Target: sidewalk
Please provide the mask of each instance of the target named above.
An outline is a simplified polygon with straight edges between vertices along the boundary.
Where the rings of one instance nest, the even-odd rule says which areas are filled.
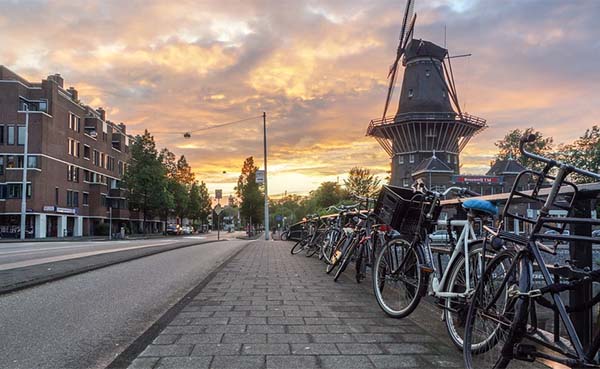
[[[353,269],[348,270],[338,283],[324,273],[325,265],[315,257],[308,259],[302,255],[292,256],[289,251],[293,243],[278,241],[256,241],[249,245],[210,281],[206,286],[132,363],[130,368],[207,368],[222,369],[263,368],[271,369],[320,368],[358,369],[363,368],[463,368],[462,356],[437,329],[425,329],[412,318],[397,320],[389,318],[380,310],[370,290],[370,280],[359,285],[351,278]],[[442,327],[438,313],[427,313],[427,318]]]

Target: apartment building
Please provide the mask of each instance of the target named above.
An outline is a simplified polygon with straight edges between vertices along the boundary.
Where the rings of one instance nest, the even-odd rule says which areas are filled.
[[[71,87],[65,90],[63,78],[58,74],[48,76],[39,83],[30,82],[0,65],[0,237],[10,237],[18,234],[20,225],[21,195],[24,160],[25,127],[26,111],[29,112],[27,180],[27,202],[26,231],[28,236],[37,238],[83,236],[98,234],[102,225],[112,219],[113,231],[125,226],[139,232],[143,217],[139,212],[130,212],[120,182],[130,157],[129,146],[132,137],[127,134],[125,125],[110,122],[102,108],[94,109],[80,102],[77,89]],[[161,222],[154,220],[146,224],[147,230],[159,232],[162,228]]]

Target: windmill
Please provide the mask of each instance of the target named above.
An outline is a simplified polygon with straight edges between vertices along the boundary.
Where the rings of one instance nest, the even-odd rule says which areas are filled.
[[[391,185],[405,186],[424,173],[428,175],[430,187],[446,186],[453,174],[459,174],[459,155],[473,135],[486,127],[486,121],[461,111],[454,79],[450,57],[446,49],[429,41],[414,38],[414,29],[417,17],[414,11],[414,0],[407,0],[395,59],[390,68],[388,75],[389,84],[382,117],[371,121],[366,134],[374,137],[388,154],[392,160]],[[395,116],[387,116],[388,110],[393,94],[401,61],[404,68],[404,73],[398,108]]]

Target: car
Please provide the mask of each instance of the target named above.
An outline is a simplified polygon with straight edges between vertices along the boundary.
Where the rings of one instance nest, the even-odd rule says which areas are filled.
[[[187,235],[191,235],[193,232],[193,227],[189,225],[186,225],[181,228],[182,234]]]
[[[176,224],[169,224],[168,226],[167,224],[166,233],[169,235],[177,235],[181,234],[181,229],[180,225]]]
[[[445,243],[449,242],[448,234],[448,230],[437,230],[432,233],[428,235],[432,243]],[[454,240],[457,240],[457,236],[456,232],[452,231],[452,235]]]
[[[595,237],[600,238],[600,229],[596,230],[594,230],[591,235],[593,237]]]

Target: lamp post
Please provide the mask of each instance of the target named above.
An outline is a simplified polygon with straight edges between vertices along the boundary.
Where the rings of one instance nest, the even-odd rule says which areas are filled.
[[[267,170],[267,141],[266,118],[266,112],[263,112],[263,127],[264,135],[263,139],[264,153],[264,215],[265,221],[264,219],[265,229],[265,240],[269,240],[269,235],[270,231],[269,224],[269,210],[268,201]]]
[[[22,192],[20,228],[20,239],[25,241],[26,232],[25,228],[26,224],[26,208],[27,186],[27,179],[28,157],[28,135],[29,115],[29,111],[28,106],[25,102],[23,105],[25,110],[25,126],[24,149],[24,160],[23,164],[22,187],[21,193]]]

